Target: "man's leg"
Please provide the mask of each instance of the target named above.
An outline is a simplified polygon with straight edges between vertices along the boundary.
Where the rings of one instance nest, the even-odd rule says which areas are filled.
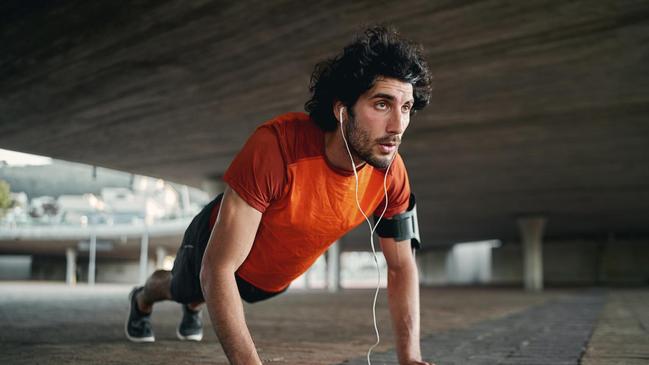
[[[194,302],[196,303],[183,304],[182,309],[183,317],[177,329],[177,336],[180,340],[201,341],[203,336],[203,326],[201,308],[203,302]]]
[[[153,304],[160,301],[172,299],[170,290],[172,274],[171,271],[163,270],[157,270],[148,278],[144,286],[144,288],[136,293],[136,300],[139,310],[144,313],[151,313],[153,308]]]
[[[140,295],[140,293],[144,291],[144,287],[136,287],[129,293],[129,307],[128,316],[125,325],[125,335],[130,341],[137,342],[154,342],[155,338],[153,332],[150,319],[151,315],[152,305],[149,307],[148,312],[143,312],[140,308],[138,299]]]
[[[218,205],[223,195],[219,195],[196,215],[186,230],[181,244],[177,252],[172,271],[160,270],[155,271],[147,280],[144,286],[134,288],[130,296],[130,308],[126,326],[126,335],[129,340],[136,342],[153,342],[154,338],[150,323],[150,318],[154,303],[165,300],[173,300],[182,304],[183,308],[183,317],[177,331],[177,336],[182,340],[191,340],[200,341],[202,337],[201,305],[204,301],[198,277],[198,270],[200,270],[200,261],[211,232],[211,225],[210,221],[214,212],[218,212]]]
[[[154,342],[154,337],[150,322],[150,317],[155,303],[165,300],[172,300],[171,287],[172,279],[173,275],[171,271],[161,270],[156,270],[148,279],[143,287],[136,287],[131,293],[131,307],[126,325],[126,334],[128,339],[135,342]],[[200,341],[202,338],[202,327],[201,312],[202,301],[198,301],[190,303],[183,304],[183,318],[178,328],[177,335],[181,340],[189,340]]]
[[[170,289],[172,274],[170,271],[162,270],[156,270],[148,279],[143,287],[135,287],[131,292],[129,298],[130,307],[127,321],[125,327],[126,338],[134,342],[154,342],[155,340],[150,320],[150,316],[153,309],[153,304],[160,301],[171,299]]]

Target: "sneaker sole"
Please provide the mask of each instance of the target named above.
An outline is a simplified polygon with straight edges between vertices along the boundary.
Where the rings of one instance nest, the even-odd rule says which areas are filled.
[[[132,309],[133,297],[132,299],[133,293],[132,291],[129,295],[129,314],[126,319],[124,328],[127,339],[131,341],[131,342],[140,343],[151,343],[155,341],[155,337],[154,336],[144,337],[133,337],[129,335],[128,330],[128,325],[130,314]]]
[[[177,330],[176,333],[177,337],[182,341],[201,341],[203,337],[203,333],[196,334],[184,336]]]
[[[140,337],[142,338],[137,337],[133,337],[128,334],[127,327],[125,327],[125,334],[128,340],[132,342],[139,343],[151,343],[155,342],[155,338],[154,336],[146,337]],[[128,319],[126,325],[127,326],[128,324]]]

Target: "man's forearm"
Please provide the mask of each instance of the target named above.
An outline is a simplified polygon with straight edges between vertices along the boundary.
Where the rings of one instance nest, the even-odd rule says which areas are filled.
[[[212,272],[208,271],[201,273],[201,283],[206,303],[214,329],[225,352],[231,364],[262,364],[256,351],[254,343],[246,324],[242,305],[233,273],[223,272]]]
[[[412,361],[421,359],[420,340],[419,294],[418,277],[415,264],[411,265],[406,265],[396,270],[388,270],[388,287],[389,307],[396,339],[397,352],[400,364],[406,364]]]

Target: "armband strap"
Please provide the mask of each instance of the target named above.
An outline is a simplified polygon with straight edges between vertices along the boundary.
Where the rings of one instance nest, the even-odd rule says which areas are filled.
[[[418,222],[415,198],[414,194],[410,194],[409,205],[407,211],[401,214],[397,214],[390,218],[382,218],[376,228],[376,231],[379,237],[388,238],[393,238],[397,241],[401,241],[411,239],[411,244],[413,249],[421,249]],[[378,220],[379,216],[374,216],[374,223]]]

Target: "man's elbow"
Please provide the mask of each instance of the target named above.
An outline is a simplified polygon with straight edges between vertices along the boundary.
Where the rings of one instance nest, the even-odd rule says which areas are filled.
[[[219,278],[219,273],[214,269],[214,265],[211,265],[208,260],[204,259],[201,265],[201,268],[199,276],[201,288],[203,293],[205,297],[208,297],[210,292],[213,291],[214,285],[218,282]]]
[[[227,265],[216,265],[210,264],[209,260],[204,259],[201,265],[201,269],[199,275],[201,289],[203,293],[206,298],[216,289],[217,291],[218,284],[222,283],[230,278],[234,278],[234,270],[221,267]]]
[[[206,265],[204,261],[201,266],[201,269],[199,275],[201,289],[205,298],[209,296],[208,294],[212,285],[213,276],[210,269],[209,265]]]
[[[399,260],[398,262],[392,265],[388,265],[388,275],[394,278],[407,276],[412,275],[417,275],[417,269],[416,264],[414,260]]]
[[[414,257],[410,252],[406,255],[399,255],[392,259],[387,261],[388,270],[397,273],[406,272],[410,271],[414,269],[416,270],[416,263]]]

